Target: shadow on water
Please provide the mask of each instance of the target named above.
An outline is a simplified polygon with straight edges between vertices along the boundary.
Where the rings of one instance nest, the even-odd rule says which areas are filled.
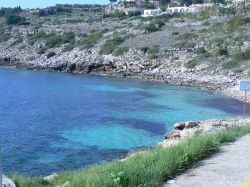
[[[210,99],[210,98],[199,100],[195,100],[197,101],[192,104],[195,104],[199,106],[206,107],[214,108],[218,110],[224,111],[224,112],[236,115],[244,115],[244,102],[234,99],[230,98],[226,98],[222,97],[224,98],[214,98]],[[246,104],[246,114],[249,115],[250,115],[250,104]]]
[[[119,124],[128,126],[132,127],[136,129],[141,129],[146,131],[152,134],[153,135],[157,135],[162,134],[166,132],[166,128],[162,123],[146,120],[135,118],[119,118],[113,117],[109,116],[111,117],[105,117],[104,120],[106,122],[110,122],[114,123],[114,122]]]

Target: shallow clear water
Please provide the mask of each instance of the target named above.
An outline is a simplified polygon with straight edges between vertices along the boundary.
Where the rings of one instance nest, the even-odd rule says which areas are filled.
[[[28,175],[45,175],[54,172],[81,168],[88,165],[122,157],[130,150],[143,147],[150,147],[162,140],[165,132],[171,130],[174,123],[178,121],[197,120],[234,117],[242,112],[242,102],[214,93],[193,88],[173,86],[159,83],[124,79],[93,76],[88,76],[60,73],[39,72],[9,69],[0,69],[0,134],[2,141],[3,166],[5,173],[19,172]]]

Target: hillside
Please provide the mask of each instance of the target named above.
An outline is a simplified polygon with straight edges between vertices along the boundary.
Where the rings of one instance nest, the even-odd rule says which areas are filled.
[[[238,90],[238,79],[249,78],[250,42],[250,5],[245,13],[239,8],[214,6],[198,13],[183,13],[169,14],[156,17],[143,18],[138,15],[126,15],[117,13],[104,15],[98,6],[86,10],[82,7],[73,9],[73,11],[63,11],[51,14],[46,11],[32,12],[15,10],[22,19],[15,18],[20,24],[6,24],[7,18],[1,18],[0,47],[0,64],[6,66],[13,66],[22,68],[79,73],[104,74],[113,76],[132,77],[162,81],[172,83],[199,86],[222,91],[229,95],[240,98]]]

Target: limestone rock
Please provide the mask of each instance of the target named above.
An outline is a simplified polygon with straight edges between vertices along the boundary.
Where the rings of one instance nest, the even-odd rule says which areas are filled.
[[[186,122],[185,124],[185,128],[193,128],[198,126],[199,122],[195,122],[191,121],[190,122]]]
[[[165,139],[169,139],[180,138],[180,132],[176,130],[174,130],[165,134]]]
[[[44,177],[44,180],[50,181],[54,179],[59,176],[57,173],[54,173],[48,176]]]
[[[3,174],[2,181],[2,186],[5,187],[16,187],[15,183],[9,178],[4,175]]]

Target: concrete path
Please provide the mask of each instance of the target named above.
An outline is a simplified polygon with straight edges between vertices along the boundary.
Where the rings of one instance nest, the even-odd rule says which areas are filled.
[[[235,142],[228,145],[222,146],[219,152],[215,154],[211,157],[200,162],[194,167],[183,174],[175,178],[174,181],[168,181],[163,187],[240,187],[243,182],[248,175],[250,178],[250,135],[246,135]],[[176,182],[173,184],[167,184],[171,182]]]

